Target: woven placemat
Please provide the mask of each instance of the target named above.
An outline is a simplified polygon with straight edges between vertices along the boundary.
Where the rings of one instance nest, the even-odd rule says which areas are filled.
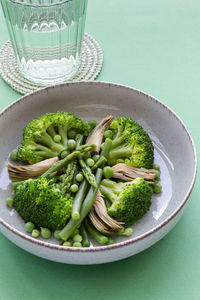
[[[22,94],[26,94],[45,86],[43,85],[36,84],[28,80],[19,72],[16,60],[14,55],[12,46],[10,41],[7,41],[0,50],[0,74],[2,77],[13,89]],[[98,75],[101,70],[103,62],[103,55],[102,50],[97,41],[88,34],[85,33],[83,42],[81,58],[81,63],[78,71],[74,77],[68,81],[94,80]]]

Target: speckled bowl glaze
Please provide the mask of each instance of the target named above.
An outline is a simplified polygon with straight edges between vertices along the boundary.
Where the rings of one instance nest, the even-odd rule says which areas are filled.
[[[21,98],[6,108],[0,115],[0,134],[1,140],[0,163],[0,230],[5,236],[17,245],[35,255],[54,261],[73,264],[96,264],[114,261],[131,256],[147,248],[157,242],[173,228],[182,215],[186,203],[194,185],[196,175],[197,163],[195,146],[187,129],[178,116],[164,104],[152,97],[140,91],[128,87],[110,83],[96,82],[73,82],[44,88]],[[63,111],[75,113],[86,120],[93,119],[100,120],[110,113],[116,116],[127,116],[133,118],[142,125],[152,138],[155,149],[155,162],[161,165],[161,181],[163,189],[161,194],[153,196],[151,210],[139,221],[133,225],[134,233],[132,237],[126,238],[119,237],[116,244],[107,246],[97,246],[93,240],[91,248],[73,248],[60,246],[57,240],[34,239],[24,231],[24,222],[13,209],[9,209],[5,203],[5,198],[11,194],[11,186],[5,166],[9,153],[20,144],[23,128],[28,122],[44,113]]]

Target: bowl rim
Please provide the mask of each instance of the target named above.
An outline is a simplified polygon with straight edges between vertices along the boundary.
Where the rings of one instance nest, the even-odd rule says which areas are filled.
[[[6,113],[14,106],[24,101],[31,96],[39,94],[43,91],[63,87],[61,86],[82,85],[89,84],[96,85],[105,85],[128,89],[133,91],[146,97],[151,101],[160,105],[176,118],[177,121],[181,124],[187,135],[192,147],[194,158],[194,171],[188,191],[180,204],[169,217],[157,226],[137,237],[126,240],[115,244],[93,247],[84,248],[84,247],[79,248],[73,247],[67,247],[55,244],[50,243],[35,239],[28,235],[21,232],[10,225],[1,218],[0,219],[0,224],[10,231],[26,241],[36,245],[42,246],[50,249],[55,250],[67,252],[79,252],[86,253],[103,251],[115,249],[131,245],[144,239],[148,237],[157,232],[171,221],[179,213],[186,203],[191,193],[195,183],[197,172],[197,154],[194,142],[190,134],[188,129],[179,116],[171,109],[167,105],[163,103],[159,100],[147,93],[132,87],[120,84],[110,82],[102,81],[74,81],[72,82],[67,82],[59,84],[48,86],[32,92],[21,97],[15,101],[10,104],[0,112],[0,118]]]

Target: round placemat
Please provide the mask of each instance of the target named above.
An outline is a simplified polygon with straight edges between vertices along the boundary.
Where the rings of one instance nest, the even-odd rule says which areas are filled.
[[[16,60],[14,54],[12,46],[10,41],[7,41],[0,50],[0,74],[2,77],[13,89],[22,94],[26,94],[38,89],[45,86],[43,85],[36,84],[28,80],[19,72]],[[78,71],[75,76],[68,81],[94,80],[98,75],[101,70],[103,62],[103,55],[102,50],[97,41],[88,34],[85,33],[83,41],[81,59],[81,63]]]

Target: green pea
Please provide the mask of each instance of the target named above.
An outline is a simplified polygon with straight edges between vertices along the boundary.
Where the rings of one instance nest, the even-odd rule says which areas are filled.
[[[32,237],[37,238],[40,236],[40,231],[37,229],[33,229],[32,233]]]
[[[90,120],[88,123],[88,124],[91,128],[91,129],[95,128],[97,124],[95,120]]]
[[[114,134],[112,130],[106,130],[104,133],[104,138],[108,138],[112,139]]]
[[[69,155],[71,153],[67,150],[63,150],[65,151],[62,151],[60,155],[61,159],[62,159]]]
[[[100,155],[98,154],[94,155],[92,158],[96,163],[100,157]]]
[[[73,236],[73,242],[82,242],[82,236],[78,234],[77,234]]]
[[[14,202],[14,199],[12,197],[8,197],[6,200],[6,204],[10,207],[12,207]]]
[[[54,233],[54,238],[58,240],[62,240],[61,239],[59,235],[59,232],[60,234],[61,230],[55,230]]]
[[[62,139],[60,135],[55,135],[53,139],[54,139],[55,142],[59,143],[61,140]]]
[[[76,193],[78,190],[78,185],[77,184],[73,184],[73,186],[72,184],[70,188],[71,192]]]
[[[51,231],[47,228],[41,228],[41,236],[46,239],[47,239],[51,237]]]
[[[69,139],[74,139],[76,135],[76,131],[72,129],[70,131],[69,129],[68,136]]]
[[[82,247],[82,244],[79,242],[74,242],[72,246],[75,247]]]
[[[89,158],[86,160],[86,164],[90,167],[94,166],[95,163],[93,159]]]
[[[160,166],[158,164],[154,164],[153,167],[153,169],[160,171]]]
[[[70,150],[74,150],[76,147],[76,141],[73,139],[69,139],[68,142],[68,149]]]
[[[27,232],[31,233],[35,227],[35,226],[32,222],[28,222],[24,225],[26,226],[24,227]]]
[[[78,173],[75,178],[77,182],[82,182],[84,177],[83,176],[81,173]]]
[[[91,154],[92,153],[88,152],[83,155],[83,159],[85,159],[85,160],[89,158],[91,158]]]
[[[104,177],[108,179],[112,177],[114,173],[112,168],[108,166],[107,166],[103,168],[103,173]]]
[[[159,179],[160,177],[160,171],[156,170],[156,174],[155,179]]]
[[[133,229],[131,228],[126,228],[123,234],[123,235],[127,236],[131,236],[133,232]]]
[[[158,194],[159,193],[162,191],[162,187],[160,181],[156,181],[154,184],[153,189],[154,193]]]
[[[63,243],[62,246],[71,247],[71,242],[67,241]]]

